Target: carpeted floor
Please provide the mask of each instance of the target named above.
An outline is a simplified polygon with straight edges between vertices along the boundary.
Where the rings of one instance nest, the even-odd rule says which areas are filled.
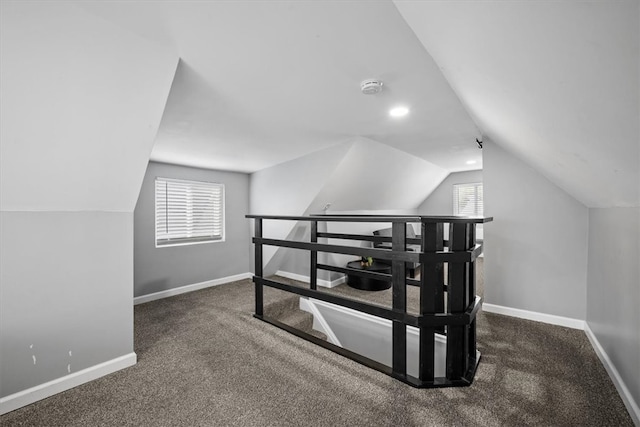
[[[253,318],[253,287],[251,281],[246,280],[135,306],[135,350],[138,355],[137,365],[75,388],[0,417],[1,426],[387,426],[633,426],[617,392],[582,331],[490,314],[480,313],[478,320],[478,345],[482,358],[473,385],[464,388],[416,389]],[[280,291],[268,290],[265,294],[266,304],[276,303],[282,296]]]

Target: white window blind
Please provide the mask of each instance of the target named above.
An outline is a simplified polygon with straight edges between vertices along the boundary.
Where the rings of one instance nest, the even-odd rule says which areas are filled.
[[[162,178],[157,177],[155,183],[156,205],[156,247],[163,246],[224,240],[224,188],[222,184]]]
[[[483,183],[469,183],[467,184],[459,184],[453,185],[453,205],[454,215],[459,216],[483,216]]]

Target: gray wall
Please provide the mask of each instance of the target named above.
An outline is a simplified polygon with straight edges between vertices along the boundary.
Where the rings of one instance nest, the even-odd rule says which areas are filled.
[[[278,252],[279,270],[304,276],[309,277],[310,273],[310,256],[308,251],[282,248],[283,250]],[[317,230],[334,233],[372,235],[375,230],[392,227],[390,223],[360,223],[320,222]],[[358,211],[328,211],[329,214],[344,215],[416,215],[415,209],[398,210]],[[358,256],[323,253],[318,254],[318,263],[340,266],[359,258]],[[286,239],[301,241],[310,241],[310,228],[308,223],[298,222]],[[338,239],[319,239],[321,243],[367,247],[371,247],[371,242],[350,241]],[[344,275],[340,273],[318,270],[318,279],[332,281],[338,279]],[[413,224],[416,231],[420,224]]]
[[[640,403],[640,313],[638,306],[640,299],[640,208],[617,208],[591,209],[589,221],[589,237],[587,305],[587,323],[627,386],[636,403]]]
[[[251,175],[251,213],[263,214],[300,215],[322,212],[325,205],[330,204],[329,213],[360,212],[374,214],[403,211],[415,213],[416,208],[447,176],[446,170],[420,158],[366,138],[356,137],[349,141],[257,172]],[[304,251],[264,247],[265,274],[272,274],[279,270],[292,272],[305,271],[308,276],[308,269],[297,265],[308,265]],[[305,229],[294,228],[297,223],[290,221],[265,221],[264,236],[274,238],[290,238],[294,236],[304,237]],[[319,276],[323,278],[328,274],[321,272]],[[371,166],[385,164],[383,168]]]
[[[484,225],[485,253],[485,302],[492,304],[582,320],[586,319],[586,284],[589,211],[586,207],[530,167],[487,139],[483,150],[485,215],[494,217],[494,222]]]
[[[249,211],[249,174],[217,171],[150,162],[147,169],[134,214],[134,296],[141,296],[174,288],[249,272],[251,267],[249,261],[251,245],[249,231],[249,220],[244,217]],[[157,176],[176,179],[199,180],[225,184],[225,242],[155,248],[155,190],[154,181]]]
[[[445,179],[418,207],[417,212],[421,215],[453,215],[453,185],[467,183],[483,182],[483,175],[482,170],[473,170],[475,171],[458,172],[450,173]]]
[[[253,173],[250,177],[250,208],[252,214],[293,215],[301,215],[309,212],[310,206],[324,185],[350,148],[352,144],[346,143],[333,146],[302,157],[279,164]],[[270,238],[283,239],[291,234],[296,223],[292,221],[278,221],[271,220],[263,222],[263,235]],[[263,246],[263,253],[264,275],[271,275],[277,271],[282,260],[284,248],[278,248],[274,246]]]
[[[4,397],[133,352],[132,272],[133,268],[133,213],[108,212],[5,212],[0,215],[1,244],[0,252],[0,396]]]
[[[449,174],[428,196],[417,209],[366,211],[329,211],[329,213],[348,214],[407,214],[430,215],[449,215],[453,213],[452,189],[454,184],[477,182],[482,182],[482,170],[458,172]],[[289,250],[283,252],[284,256],[279,268],[283,271],[309,276],[309,255],[303,251]],[[366,223],[360,224],[348,224],[330,223],[331,232],[337,232],[363,234],[372,234],[373,230],[391,226],[388,224],[370,224]],[[294,238],[298,240],[309,240],[309,228],[299,224],[288,238]],[[335,265],[342,265],[355,257],[333,255],[323,261]],[[334,280],[342,275],[338,273],[330,273],[319,271],[319,278],[327,280]],[[337,240],[330,242],[337,244],[346,244],[342,241]],[[401,187],[403,186],[395,182],[391,184]],[[366,193],[375,196],[375,192]],[[326,254],[319,254],[320,258]]]
[[[114,369],[122,366],[117,359],[133,362],[133,210],[178,62],[177,52],[108,21],[70,2],[1,2],[0,71],[2,94],[0,141],[0,396],[4,397],[61,378],[61,387],[88,377],[63,378],[84,369],[95,367],[88,376],[103,374],[102,362]],[[33,393],[5,401],[15,405],[34,397]],[[45,386],[43,393],[53,391]]]

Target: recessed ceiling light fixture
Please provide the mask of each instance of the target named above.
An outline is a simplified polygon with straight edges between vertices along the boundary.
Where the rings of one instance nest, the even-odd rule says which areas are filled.
[[[393,108],[389,111],[389,115],[392,117],[401,117],[405,116],[409,113],[409,109],[406,107],[402,106],[398,106],[398,107]]]
[[[470,160],[466,161],[467,166],[468,165],[472,165],[477,163],[477,161],[475,160]]]

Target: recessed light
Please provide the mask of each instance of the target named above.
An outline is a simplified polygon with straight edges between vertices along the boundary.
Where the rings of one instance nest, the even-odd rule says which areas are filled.
[[[402,117],[408,114],[410,110],[406,107],[400,106],[394,108],[389,111],[390,116],[393,117]]]
[[[477,163],[477,161],[475,160],[470,160],[466,161],[467,166],[468,165],[472,165]]]

